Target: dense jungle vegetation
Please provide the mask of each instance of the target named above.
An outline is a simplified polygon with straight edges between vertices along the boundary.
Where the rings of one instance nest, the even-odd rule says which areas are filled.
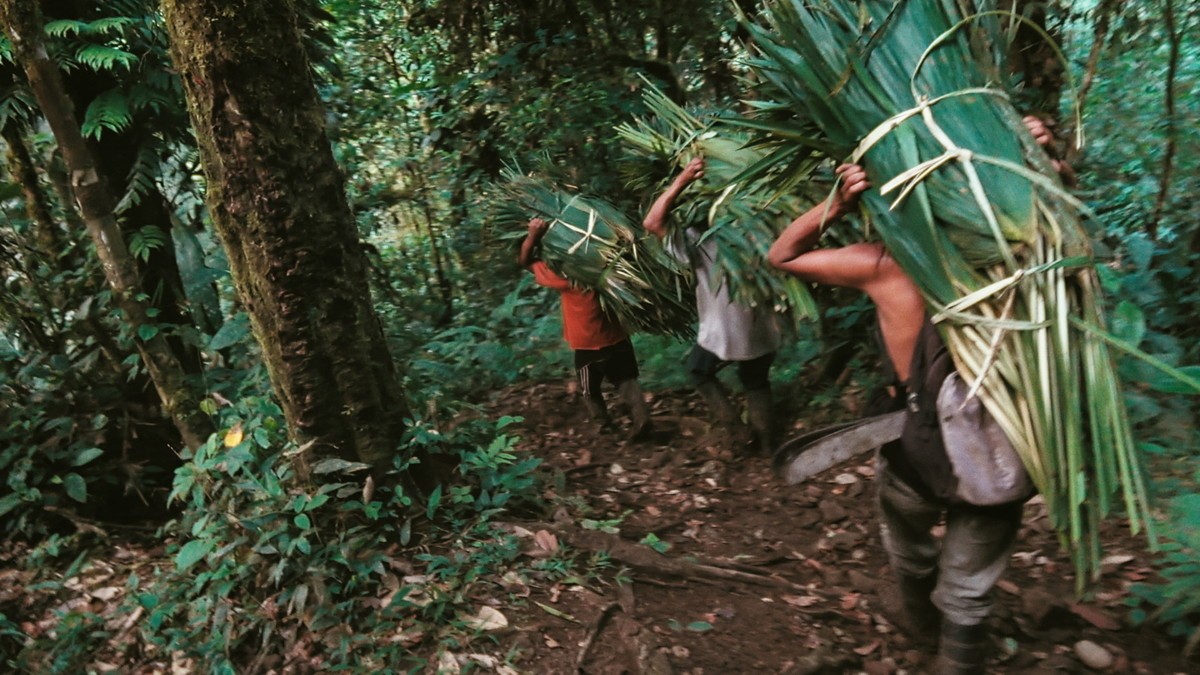
[[[309,672],[296,665],[353,672],[433,669],[487,631],[489,615],[472,602],[474,588],[515,573],[584,580],[615,571],[606,556],[568,547],[533,560],[496,523],[547,520],[565,508],[586,528],[613,527],[562,496],[562,479],[522,449],[512,418],[492,415],[489,403],[530,383],[566,380],[572,372],[554,294],[540,291],[514,261],[519,231],[496,220],[507,170],[531,171],[640,215],[675,167],[631,178],[615,127],[645,113],[647,82],[694,111],[744,110],[748,34],[736,15],[757,11],[750,0],[626,3],[609,0],[162,0],[0,0],[0,125],[5,153],[0,190],[0,669],[38,673],[120,672]],[[1024,0],[1015,5],[1061,45],[1064,63],[1033,29],[1018,35],[1012,78],[1024,109],[1054,119],[1065,140],[1081,110],[1086,145],[1060,148],[1079,174],[1077,194],[1095,214],[1095,239],[1115,335],[1159,361],[1200,379],[1200,99],[1200,5],[1182,0]],[[1136,436],[1150,468],[1162,551],[1147,555],[1160,574],[1131,589],[1127,619],[1173,635],[1178,650],[1196,646],[1200,599],[1200,507],[1196,392],[1141,359],[1125,356],[1118,363]],[[833,417],[873,383],[872,312],[865,300],[826,290],[818,295],[821,319],[798,324],[772,375],[789,414]],[[684,340],[638,334],[643,386],[653,392],[683,387]],[[73,603],[99,564],[113,570],[99,591]],[[475,668],[507,668],[503,652]]]

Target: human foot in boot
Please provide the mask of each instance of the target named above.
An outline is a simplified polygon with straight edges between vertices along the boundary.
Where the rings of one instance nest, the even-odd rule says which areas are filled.
[[[947,619],[943,619],[940,632],[938,654],[933,667],[933,675],[984,675],[985,670],[987,638],[988,632],[985,624],[963,625],[954,623]]]
[[[610,428],[611,422],[606,405],[602,396],[585,397],[584,402],[589,414],[589,417],[595,425],[597,431],[602,432]]]
[[[649,408],[645,400],[642,389],[636,380],[627,380],[618,384],[618,391],[629,410],[632,421],[632,425],[629,436],[631,440],[643,440],[649,436],[651,429],[651,424]]]
[[[775,449],[773,426],[771,394],[770,389],[754,389],[746,392],[748,422],[752,431],[753,437],[752,444],[748,447],[751,454],[759,456],[771,456]]]
[[[900,575],[895,585],[887,584],[880,592],[880,600],[885,618],[909,637],[916,646],[932,648],[937,644],[941,613],[932,602],[931,595],[936,585],[936,575],[925,577],[913,577]]]

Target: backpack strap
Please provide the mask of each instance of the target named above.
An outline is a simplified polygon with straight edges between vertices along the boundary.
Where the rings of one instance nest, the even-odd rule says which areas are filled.
[[[937,406],[938,395],[947,376],[956,371],[949,352],[936,327],[926,318],[918,337],[908,379],[905,383],[905,400],[908,413],[900,441],[900,454],[930,494],[940,499],[951,499],[955,493],[957,484],[944,444],[940,428]]]

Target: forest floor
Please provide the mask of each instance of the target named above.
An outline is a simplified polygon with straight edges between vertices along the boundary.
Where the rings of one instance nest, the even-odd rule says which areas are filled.
[[[541,458],[550,476],[545,495],[561,506],[546,521],[507,522],[533,563],[558,566],[555,573],[512,573],[478,584],[480,596],[466,599],[492,605],[497,620],[480,639],[459,643],[478,667],[469,672],[677,675],[864,673],[878,675],[926,672],[931,659],[881,616],[881,596],[893,588],[876,524],[871,456],[835,468],[804,485],[787,486],[773,473],[769,458],[732,453],[725,438],[711,429],[698,397],[687,391],[665,391],[650,395],[655,430],[647,441],[629,442],[623,428],[596,432],[569,382],[519,384],[497,394],[488,413],[522,417],[520,448]],[[1106,526],[1106,572],[1086,601],[1075,603],[1072,570],[1036,498],[1028,506],[1009,570],[998,589],[990,673],[1112,672],[1163,675],[1200,672],[1200,662],[1181,657],[1183,642],[1152,628],[1134,628],[1128,621],[1128,586],[1155,576],[1143,543],[1115,523]],[[108,549],[56,591],[38,589],[23,546],[0,545],[0,611],[22,618],[21,629],[31,637],[64,630],[59,612],[71,609],[101,613],[112,632],[107,648],[90,656],[89,672],[193,673],[186,661],[166,668],[147,661],[131,643],[141,613],[115,614],[130,570],[149,578],[155,566],[171,564],[149,526],[127,537],[101,536]],[[794,433],[841,420],[812,418],[780,421]],[[467,655],[428,654],[454,673]],[[315,664],[268,670],[273,673],[322,672]],[[1081,659],[1080,648],[1091,658],[1109,660],[1107,668],[1088,668]]]
[[[873,497],[873,460],[869,454],[802,485],[786,486],[772,471],[769,458],[735,455],[709,426],[698,398],[689,392],[662,392],[651,397],[655,431],[649,441],[627,442],[621,430],[597,433],[568,383],[520,385],[497,397],[494,413],[522,416],[523,446],[564,476],[558,497],[570,505],[542,530],[526,527],[531,555],[547,554],[560,546],[611,551],[611,573],[589,582],[529,589],[529,601],[523,609],[507,608],[510,629],[498,637],[502,651],[522,654],[515,664],[524,673],[790,673],[922,673],[932,660],[881,617],[881,594],[891,589],[890,574],[878,533]],[[1128,585],[1154,576],[1143,544],[1116,523],[1106,526],[1107,572],[1085,602],[1075,603],[1071,568],[1036,497],[1028,506],[1009,570],[999,586],[992,625],[994,648],[989,673],[1097,672],[1170,674],[1200,672],[1200,663],[1181,658],[1182,642],[1150,628],[1135,628],[1128,623]],[[1086,657],[1111,661],[1107,668],[1091,669],[1080,660],[1081,640],[1100,648]],[[837,420],[780,421],[795,432]],[[606,521],[620,521],[609,534],[591,529]],[[638,543],[648,539],[665,553]]]

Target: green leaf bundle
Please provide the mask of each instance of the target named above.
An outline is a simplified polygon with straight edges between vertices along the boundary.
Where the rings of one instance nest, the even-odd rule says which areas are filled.
[[[579,286],[595,290],[604,309],[630,331],[671,335],[690,339],[694,334],[696,315],[690,277],[656,243],[646,242],[646,235],[634,228],[620,211],[601,200],[568,193],[543,180],[510,173],[501,190],[505,206],[501,218],[502,224],[523,226],[527,218],[540,217],[550,224],[542,240],[542,258],[556,271]]]
[[[728,284],[732,299],[746,307],[763,306],[790,310],[796,318],[817,317],[817,310],[806,284],[763,263],[771,244],[786,225],[817,200],[796,194],[794,188],[811,175],[819,160],[810,152],[791,152],[785,189],[767,193],[763,180],[745,181],[742,176],[762,163],[768,154],[749,145],[749,136],[701,119],[667,98],[660,90],[648,84],[643,99],[653,116],[616,127],[625,144],[627,157],[624,163],[631,183],[644,188],[664,189],[673,176],[669,175],[655,183],[642,183],[646,174],[670,166],[672,174],[696,155],[705,157],[705,178],[688,189],[673,206],[673,220],[686,225],[706,223],[703,239],[716,238],[713,284]]]
[[[919,286],[959,369],[1009,436],[1046,501],[1050,518],[1071,551],[1080,587],[1100,572],[1100,522],[1121,502],[1133,532],[1151,525],[1143,470],[1107,345],[1097,331],[1105,326],[1099,286],[1079,204],[1063,190],[1045,153],[1035,143],[1001,87],[1004,24],[1020,20],[983,2],[976,12],[966,0],[826,1],[773,0],[767,4],[765,26],[747,24],[760,55],[750,64],[780,105],[795,107],[813,120],[836,153],[862,164],[876,187],[863,197],[871,220],[891,254]]]

